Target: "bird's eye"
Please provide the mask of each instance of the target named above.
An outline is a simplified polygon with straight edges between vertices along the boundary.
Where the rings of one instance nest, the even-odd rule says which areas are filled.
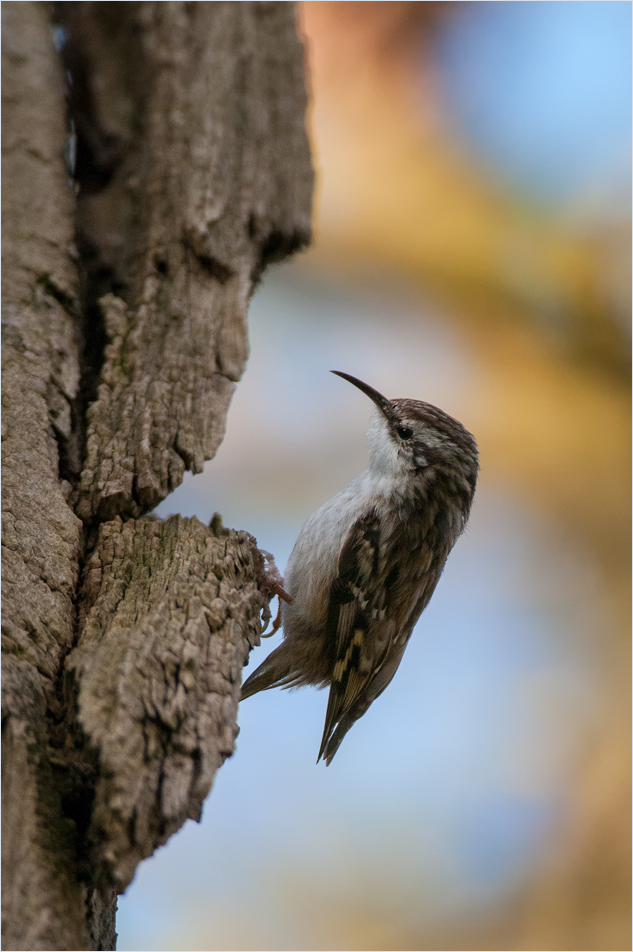
[[[396,432],[401,440],[406,441],[412,438],[413,434],[413,430],[409,427],[405,426],[398,427]]]

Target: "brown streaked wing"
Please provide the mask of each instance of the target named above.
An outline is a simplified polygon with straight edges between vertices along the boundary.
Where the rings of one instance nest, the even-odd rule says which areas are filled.
[[[342,546],[338,564],[338,573],[331,586],[327,625],[327,639],[332,651],[332,677],[322,741],[318,759],[322,756],[331,735],[340,719],[348,712],[373,674],[376,659],[371,658],[372,646],[367,643],[368,628],[374,619],[372,614],[377,598],[381,598],[382,588],[379,577],[380,522],[376,513],[370,512],[357,521],[349,531]]]

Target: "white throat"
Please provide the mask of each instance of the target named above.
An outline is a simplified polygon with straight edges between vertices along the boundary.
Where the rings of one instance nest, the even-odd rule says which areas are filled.
[[[392,479],[401,478],[405,469],[404,461],[399,455],[397,448],[389,433],[387,422],[380,411],[376,411],[368,433],[369,461],[369,472],[373,477]]]

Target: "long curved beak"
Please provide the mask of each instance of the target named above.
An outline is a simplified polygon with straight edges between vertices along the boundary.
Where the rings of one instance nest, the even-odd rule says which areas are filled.
[[[329,371],[341,377],[349,382],[367,395],[382,412],[388,421],[393,420],[393,410],[390,401],[376,390],[357,378],[346,373],[337,371]]]

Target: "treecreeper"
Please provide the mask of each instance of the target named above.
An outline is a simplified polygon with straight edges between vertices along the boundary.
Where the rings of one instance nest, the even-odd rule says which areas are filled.
[[[324,730],[318,758],[330,763],[347,732],[392,681],[415,624],[435,590],[449,553],[467,524],[479,471],[476,439],[455,419],[429,403],[411,399],[389,399],[355,377],[339,371],[331,371],[354,385],[374,402],[376,409],[369,431],[369,467],[350,484],[315,512],[301,529],[286,569],[282,615],[284,639],[242,686],[242,699],[273,687],[330,686]]]

